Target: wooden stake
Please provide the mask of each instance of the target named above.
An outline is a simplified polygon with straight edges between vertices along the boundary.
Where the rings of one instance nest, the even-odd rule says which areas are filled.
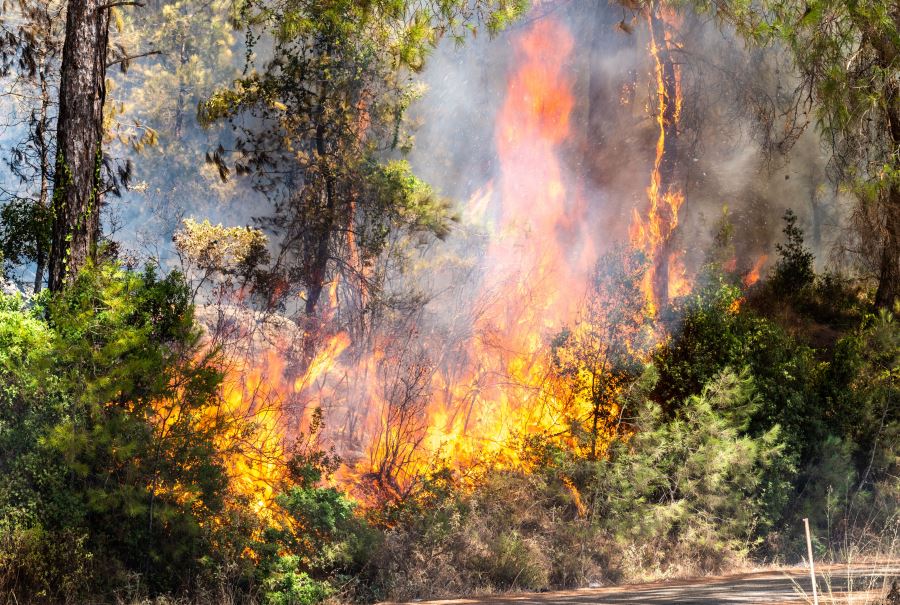
[[[808,557],[813,596],[814,605],[818,605],[817,586],[816,582],[810,531],[808,518],[803,519],[805,530],[806,540],[808,552]]]

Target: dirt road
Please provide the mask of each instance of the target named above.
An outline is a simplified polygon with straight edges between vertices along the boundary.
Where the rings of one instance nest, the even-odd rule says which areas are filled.
[[[812,603],[809,571],[801,567],[783,570],[749,573],[737,575],[639,585],[595,588],[558,592],[507,595],[425,602],[416,605],[608,605],[630,604],[659,605],[665,604],[702,605],[741,603],[777,605],[791,603]],[[824,569],[817,576],[821,605],[831,605],[835,603],[873,604],[880,603],[892,579],[900,576],[900,566],[869,566],[852,567],[835,566]],[[811,596],[804,597],[804,591]]]

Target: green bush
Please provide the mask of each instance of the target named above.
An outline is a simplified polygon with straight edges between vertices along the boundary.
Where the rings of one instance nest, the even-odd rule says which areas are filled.
[[[0,527],[0,592],[6,596],[1,602],[24,603],[36,601],[67,602],[89,590],[93,579],[94,557],[86,548],[88,535],[70,530],[49,532],[34,524],[26,529],[9,525]]]
[[[299,571],[300,559],[297,555],[283,555],[276,558],[262,584],[263,597],[265,602],[270,605],[314,605],[324,600],[334,592],[329,583],[314,580],[306,572]]]
[[[493,586],[500,589],[539,590],[549,588],[550,563],[538,540],[524,538],[517,530],[502,532],[490,537],[487,544],[487,555],[484,561],[484,569]]]
[[[14,536],[14,548],[49,554],[68,565],[33,567],[39,557],[14,557],[15,577],[24,593],[52,601],[78,598],[70,577],[80,577],[79,586],[109,592],[138,574],[147,592],[180,592],[196,588],[204,572],[203,558],[221,560],[227,554],[213,551],[213,545],[229,543],[213,518],[224,518],[228,490],[225,472],[216,454],[215,439],[219,427],[200,420],[201,409],[215,402],[221,377],[215,363],[215,354],[201,350],[188,288],[177,272],[161,279],[151,270],[139,273],[108,266],[83,272],[72,286],[55,298],[45,294],[30,310],[7,298],[0,307],[0,471],[6,479],[0,487],[0,524]],[[30,588],[22,585],[24,577],[35,583]],[[232,544],[239,554],[244,546]]]
[[[793,475],[793,466],[783,458],[785,448],[780,428],[776,425],[758,437],[748,434],[747,429],[761,402],[749,375],[725,371],[711,381],[700,395],[689,396],[672,420],[666,420],[658,404],[649,401],[639,410],[636,421],[637,431],[631,439],[615,443],[604,471],[608,476],[600,517],[608,519],[607,530],[615,533],[621,542],[631,545],[639,561],[637,567],[664,570],[669,565],[681,565],[700,572],[718,571],[748,555],[748,547],[755,543],[758,528],[769,526],[765,488],[771,488],[772,477],[779,477],[781,490],[786,490]]]

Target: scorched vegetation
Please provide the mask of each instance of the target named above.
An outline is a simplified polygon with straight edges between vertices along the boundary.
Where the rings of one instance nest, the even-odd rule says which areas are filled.
[[[895,2],[814,0],[581,2],[349,0],[18,0],[4,3],[0,15],[0,287],[0,604],[171,603],[281,605],[399,601],[515,590],[542,590],[723,572],[761,563],[794,563],[806,555],[803,519],[809,519],[816,559],[840,562],[900,557],[900,13]]]

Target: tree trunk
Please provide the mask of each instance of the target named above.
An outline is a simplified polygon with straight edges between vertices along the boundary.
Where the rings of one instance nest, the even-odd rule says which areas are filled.
[[[889,187],[884,207],[885,218],[884,223],[885,234],[882,244],[878,284],[875,299],[876,307],[891,310],[900,295],[900,186],[895,182]],[[893,155],[900,149],[900,85],[892,84],[887,95],[887,116]],[[888,57],[882,55],[883,64],[889,65]]]
[[[185,81],[186,76],[184,75],[185,67],[188,59],[187,50],[187,35],[183,33],[183,37],[179,46],[179,65],[180,69],[175,70],[178,75],[179,81],[178,98],[177,96],[174,136],[176,140],[180,141],[183,135],[184,124],[185,104],[187,93],[187,84]]]
[[[38,129],[36,133],[40,160],[40,185],[38,202],[41,210],[41,223],[36,240],[36,263],[34,283],[34,294],[38,294],[42,288],[47,255],[44,225],[43,221],[48,216],[46,212],[48,207],[49,193],[49,183],[51,176],[51,155],[48,142],[48,129],[49,121],[48,112],[51,104],[49,90],[46,75],[46,58],[42,53],[40,61],[42,66],[40,76],[41,103],[39,116]]]
[[[335,180],[326,156],[327,152],[325,140],[325,125],[320,122],[317,126],[316,139],[316,149],[319,159],[324,182],[324,198],[322,222],[316,229],[316,240],[312,257],[309,264],[309,269],[307,277],[308,287],[305,311],[308,317],[314,316],[325,283],[327,266],[330,258],[332,234],[335,228],[334,221],[336,203]],[[322,102],[324,106],[324,97]]]
[[[888,190],[885,212],[885,234],[883,239],[877,288],[875,298],[875,307],[892,310],[895,303],[900,297],[900,187],[894,185]]]
[[[879,267],[878,284],[875,297],[875,304],[877,308],[892,309],[900,294],[900,184],[893,182],[888,188],[881,211],[884,216]],[[859,9],[858,2],[848,2],[849,14],[854,24],[863,34],[863,42],[872,46],[876,53],[878,67],[888,73],[895,73],[899,50],[890,35]],[[885,95],[886,118],[890,149],[888,154],[889,158],[896,158],[900,148],[900,86],[892,78],[887,84]],[[891,13],[894,28],[900,27],[900,8],[894,6]],[[895,160],[892,167],[900,169]]]
[[[66,34],[61,65],[60,100],[57,129],[57,153],[53,197],[53,216],[48,287],[55,292],[64,287],[88,261],[96,258],[101,200],[100,166],[102,158],[102,129],[108,44],[109,10],[102,0],[69,0],[67,8]]]
[[[675,224],[675,217],[671,216],[673,210],[664,200],[666,194],[675,188],[675,173],[678,149],[678,120],[677,81],[676,68],[669,50],[664,23],[659,14],[659,3],[654,3],[650,9],[649,16],[651,35],[657,47],[656,59],[660,68],[659,97],[661,116],[660,121],[662,148],[658,150],[658,209],[660,222],[666,229]],[[653,291],[659,309],[669,300],[669,259],[672,253],[674,233],[670,230],[662,233],[662,241],[653,260],[654,274]]]

